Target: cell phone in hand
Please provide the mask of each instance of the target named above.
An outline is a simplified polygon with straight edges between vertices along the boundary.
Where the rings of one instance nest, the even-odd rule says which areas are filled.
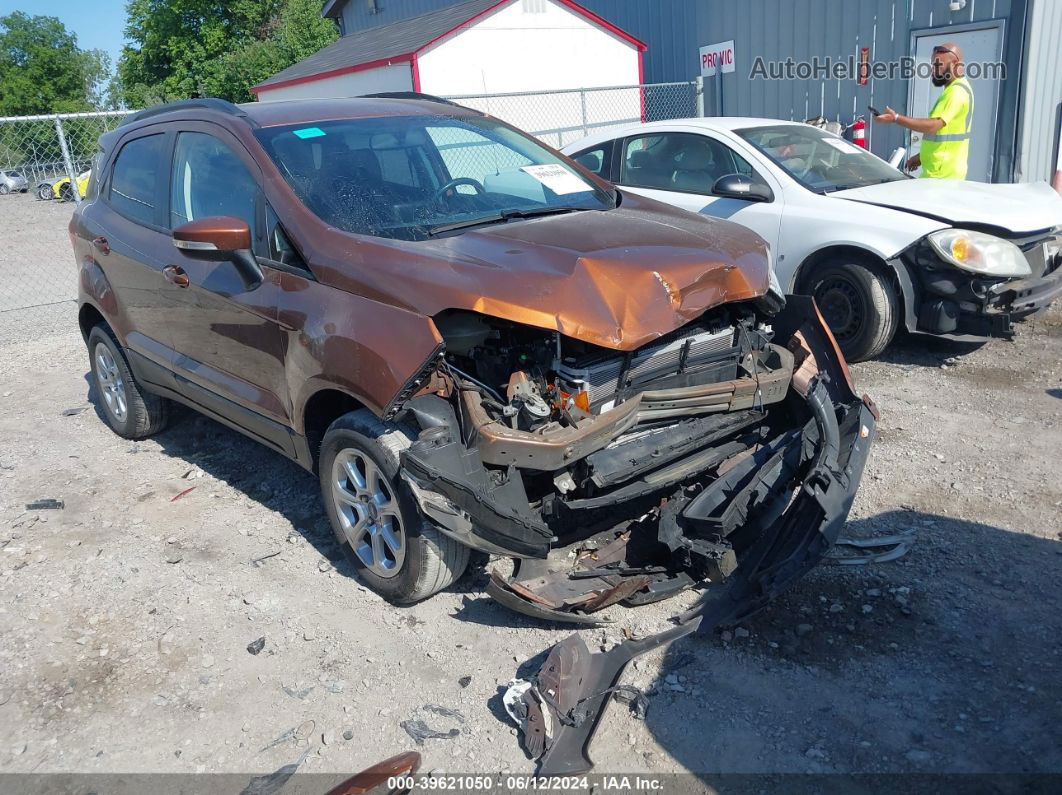
[[[876,116],[881,115],[881,112],[874,107],[870,105],[866,106],[870,112]]]

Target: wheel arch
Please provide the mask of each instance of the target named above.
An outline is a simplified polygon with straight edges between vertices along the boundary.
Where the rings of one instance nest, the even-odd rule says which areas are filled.
[[[838,258],[849,257],[862,262],[871,264],[888,277],[891,284],[896,290],[900,305],[901,314],[909,330],[913,329],[912,320],[914,315],[915,297],[911,278],[906,266],[898,255],[889,259],[870,248],[849,244],[837,244],[821,248],[806,257],[797,269],[792,280],[791,291],[797,294],[807,294],[807,281],[817,268],[825,263]]]
[[[300,413],[302,432],[305,438],[311,461],[313,471],[317,470],[322,442],[326,431],[333,422],[343,415],[367,407],[364,403],[350,393],[332,386],[324,386],[311,394],[306,400]]]
[[[85,301],[79,308],[78,315],[78,324],[84,341],[87,343],[89,334],[92,328],[101,323],[109,325],[103,313],[93,304]]]

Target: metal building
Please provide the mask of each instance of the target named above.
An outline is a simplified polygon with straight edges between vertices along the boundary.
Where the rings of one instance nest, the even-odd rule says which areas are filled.
[[[954,39],[965,49],[968,62],[997,62],[1003,69],[971,79],[976,93],[974,140],[971,150],[970,179],[1001,181],[1049,181],[1060,164],[1059,143],[1062,108],[1062,0],[630,0],[581,0],[581,5],[649,45],[644,57],[644,81],[663,82],[693,79],[701,74],[699,48],[709,44],[734,41],[735,69],[719,77],[723,114],[801,119],[822,115],[846,124],[866,113],[868,104],[881,109],[887,105],[910,115],[926,115],[936,92],[925,77],[906,78],[897,66],[889,73],[858,78],[860,58],[882,70],[907,58],[910,70],[927,61],[934,43]],[[328,0],[322,14],[336,19],[344,33],[351,34],[452,5],[452,0]],[[763,64],[856,64],[857,68],[840,78],[797,74],[777,81],[752,73],[759,57]],[[898,146],[912,146],[906,130],[869,124],[868,139],[873,152],[885,156]],[[716,81],[708,80],[708,92],[714,92]],[[716,98],[711,95],[705,107],[712,108]],[[520,0],[533,5],[541,0]]]

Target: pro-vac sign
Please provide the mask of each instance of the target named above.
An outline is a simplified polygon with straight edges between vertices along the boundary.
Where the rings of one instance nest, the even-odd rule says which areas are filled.
[[[734,72],[735,66],[734,41],[730,40],[724,42],[708,45],[700,48],[701,76],[714,76],[718,67],[722,73]]]

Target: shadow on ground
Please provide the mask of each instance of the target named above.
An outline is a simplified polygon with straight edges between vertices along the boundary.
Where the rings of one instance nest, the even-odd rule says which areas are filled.
[[[878,357],[878,361],[901,365],[908,365],[938,367],[948,359],[959,358],[973,353],[985,345],[985,341],[975,342],[961,342],[927,335],[913,334],[901,330],[885,351]]]
[[[1056,741],[1062,706],[1058,637],[1062,636],[1062,598],[1056,585],[1062,572],[1062,543],[983,524],[916,512],[894,511],[848,524],[846,534],[874,536],[915,528],[919,539],[905,560],[865,567],[821,566],[743,627],[678,641],[666,651],[662,676],[654,685],[646,727],[668,753],[715,791],[760,791],[767,779],[734,779],[730,774],[934,772],[1029,774],[1062,771],[1062,748]],[[961,536],[972,554],[956,555],[950,541]],[[827,734],[822,725],[846,727],[844,732]]]

